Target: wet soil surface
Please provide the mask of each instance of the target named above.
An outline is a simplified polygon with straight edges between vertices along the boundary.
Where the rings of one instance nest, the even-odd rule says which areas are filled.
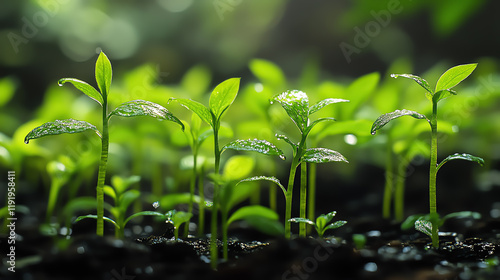
[[[60,237],[48,237],[32,233],[37,231],[19,229],[16,245],[16,273],[8,272],[5,255],[2,256],[4,263],[0,273],[0,279],[129,279],[294,279],[464,279],[500,279],[499,257],[500,253],[500,220],[452,220],[442,228],[464,230],[468,224],[467,232],[450,231],[441,233],[439,250],[430,248],[428,238],[416,231],[402,232],[398,225],[382,220],[366,219],[337,230],[335,237],[319,238],[295,238],[289,240],[259,236],[260,240],[240,240],[232,239],[229,243],[229,260],[219,262],[217,270],[210,269],[209,238],[191,238],[175,240],[169,230],[164,234],[120,240],[110,236],[98,237],[93,234],[80,234],[67,239]],[[0,247],[2,252],[8,251],[7,236],[1,236]],[[364,236],[365,244],[354,244],[353,234]],[[223,249],[220,241],[219,250]]]

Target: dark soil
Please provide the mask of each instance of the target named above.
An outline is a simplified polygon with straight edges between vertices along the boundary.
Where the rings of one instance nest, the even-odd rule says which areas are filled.
[[[466,219],[451,220],[443,227],[464,229],[465,224],[469,225],[466,235],[453,232],[442,233],[439,250],[429,249],[430,240],[422,234],[414,231],[402,232],[399,225],[382,220],[373,219],[369,221],[352,222],[350,226],[338,230],[336,237],[321,238],[294,238],[290,240],[267,237],[266,241],[234,240],[229,241],[229,260],[219,262],[217,270],[211,270],[209,262],[209,238],[191,238],[175,241],[168,229],[165,234],[119,240],[109,236],[101,237],[86,233],[66,239],[62,237],[47,237],[27,228],[21,229],[16,247],[16,273],[7,271],[7,265],[3,266],[0,276],[4,279],[101,279],[105,280],[138,279],[305,279],[500,279],[500,268],[498,264],[500,232],[500,220],[486,220],[474,221]],[[351,235],[355,232],[366,237],[366,244],[360,249],[353,243]],[[7,236],[0,238],[1,252],[7,252]]]

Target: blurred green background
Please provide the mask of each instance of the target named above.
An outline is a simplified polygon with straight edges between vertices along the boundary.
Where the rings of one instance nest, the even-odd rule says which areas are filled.
[[[491,0],[421,0],[352,1],[176,0],[126,1],[41,0],[1,1],[0,11],[0,164],[3,170],[17,169],[29,185],[35,182],[48,186],[50,179],[45,169],[48,161],[67,155],[86,175],[91,195],[99,141],[89,134],[50,137],[25,145],[22,140],[30,129],[45,122],[71,117],[99,124],[98,107],[72,87],[57,87],[57,81],[64,77],[74,77],[95,85],[94,67],[98,51],[103,50],[112,61],[114,74],[110,100],[112,107],[122,102],[135,99],[146,99],[161,104],[188,122],[191,114],[176,104],[166,104],[170,97],[192,98],[204,103],[215,85],[230,77],[242,77],[239,96],[226,119],[231,130],[231,138],[261,138],[277,143],[274,134],[279,132],[296,133],[279,107],[269,105],[268,98],[287,89],[299,89],[307,92],[312,103],[329,97],[351,99],[350,105],[336,105],[323,116],[332,116],[341,121],[359,121],[355,126],[317,136],[317,144],[339,151],[349,159],[350,165],[327,165],[319,169],[353,176],[362,164],[384,168],[387,135],[367,136],[366,122],[373,122],[378,115],[400,108],[419,110],[428,114],[430,107],[420,88],[405,81],[389,79],[389,73],[412,73],[427,78],[432,86],[442,72],[455,65],[476,62],[480,64],[470,78],[458,88],[458,95],[440,105],[441,118],[445,121],[440,153],[467,152],[483,156],[488,164],[477,187],[489,190],[499,182],[494,162],[500,158],[499,136],[500,116],[498,112],[500,84],[499,64],[500,26],[497,18],[500,2]],[[187,183],[190,174],[177,162],[189,154],[188,142],[177,127],[143,118],[136,120],[114,120],[111,140],[110,175],[140,175],[152,182],[160,174],[167,178],[158,179],[167,189]],[[419,153],[406,142],[411,132],[399,130],[392,137],[394,152],[410,158],[398,162],[410,162]],[[384,176],[377,173],[375,185],[363,187],[382,192]],[[271,175],[283,176],[290,164],[286,163],[273,163],[283,167]],[[413,135],[411,141],[425,146],[426,135]],[[401,120],[401,127],[415,128],[414,120]],[[206,143],[203,154],[210,156],[210,144]],[[264,161],[259,170],[271,172]],[[371,202],[379,207],[380,199]],[[279,146],[288,153],[288,146]],[[348,191],[354,193],[360,191],[355,188]]]

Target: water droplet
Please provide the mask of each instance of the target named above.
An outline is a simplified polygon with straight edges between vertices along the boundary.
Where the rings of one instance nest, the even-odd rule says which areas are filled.
[[[376,131],[372,131],[371,134],[371,135],[375,135],[376,133]]]
[[[25,138],[24,142],[25,144],[29,144],[29,139],[27,138]]]
[[[286,157],[283,155],[279,155],[280,159],[285,160],[286,160]]]

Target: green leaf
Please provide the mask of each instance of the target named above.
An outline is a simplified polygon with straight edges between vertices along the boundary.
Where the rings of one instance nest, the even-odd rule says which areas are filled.
[[[307,136],[309,134],[313,127],[317,125],[318,123],[326,121],[337,121],[333,118],[321,118],[316,120],[306,127],[304,131],[303,130],[303,135]]]
[[[96,62],[95,71],[96,80],[101,93],[104,99],[107,99],[112,80],[112,67],[110,62],[106,55],[101,51],[98,58]]]
[[[275,177],[259,176],[254,176],[256,177],[247,178],[239,181],[238,184],[245,182],[249,182],[262,180],[269,181],[274,183],[281,188],[281,189],[285,197],[286,195],[286,190],[279,180]]]
[[[340,227],[346,224],[348,222],[343,220],[342,220],[329,224],[326,228],[325,226],[325,231],[331,229],[335,229]]]
[[[348,162],[345,158],[344,156],[337,152],[329,149],[323,148],[309,148],[311,149],[307,149],[303,156],[301,157],[301,161],[305,162],[316,163],[324,163],[328,162],[339,161]]]
[[[75,223],[87,218],[96,219],[97,219],[97,215],[84,215],[86,216],[81,216],[77,217],[73,223]],[[120,229],[119,225],[112,219],[108,217],[104,216],[103,219],[105,221],[109,222],[114,225],[117,229]]]
[[[279,216],[276,212],[266,207],[258,205],[253,205],[249,206],[245,206],[240,208],[233,213],[227,221],[228,226],[233,222],[237,220],[244,220],[248,218],[249,217],[253,217],[257,216],[268,219],[273,220],[278,220]]]
[[[165,216],[165,214],[154,211],[141,211],[143,212],[138,212],[133,214],[127,218],[124,222],[123,226],[124,226],[132,219],[141,216]]]
[[[248,216],[244,219],[249,225],[263,233],[266,234],[273,236],[283,236],[285,232],[284,226],[281,224],[279,220],[270,219],[266,217],[256,216]]]
[[[449,161],[459,159],[468,161],[475,162],[481,165],[482,167],[484,164],[484,159],[469,154],[461,153],[463,154],[456,153],[454,154],[449,156],[442,161],[437,167],[437,172],[441,167],[442,166]]]
[[[107,185],[106,184],[103,188],[104,195],[105,194],[109,196],[109,197],[113,198],[113,200],[116,204],[116,198],[117,198],[115,190],[111,187]]]
[[[318,216],[316,219],[316,226],[320,229],[324,228],[334,217],[336,215],[336,211],[332,211],[332,212]]]
[[[231,149],[241,151],[252,151],[260,153],[266,155],[275,155],[279,157],[284,160],[285,158],[284,153],[279,149],[271,143],[265,140],[253,139],[255,140],[237,140],[229,143],[222,148],[221,152],[226,151],[224,150]]]
[[[354,119],[355,113],[359,111],[360,106],[363,104],[367,104],[369,98],[371,98],[373,91],[376,89],[380,79],[380,75],[378,72],[374,72],[362,76],[353,81],[346,89],[343,96],[349,99],[350,103],[343,106],[340,112],[343,120]]]
[[[201,65],[196,65],[188,70],[184,75],[180,83],[181,87],[189,92],[189,96],[195,99],[200,96],[206,92],[210,84],[211,80],[211,75],[210,70],[207,66]]]
[[[112,177],[111,178],[111,182],[113,187],[116,191],[117,195],[121,194],[125,191],[131,186],[139,182],[141,178],[140,176],[134,175],[125,178],[117,175],[116,175]]]
[[[290,222],[299,223],[304,223],[315,226],[315,223],[313,221],[309,220],[310,219],[295,217],[297,218],[293,218],[289,219]]]
[[[64,207],[62,211],[63,216],[67,217],[71,217],[76,211],[88,210],[88,211],[96,209],[97,205],[97,202],[95,197],[78,197],[69,201]]]
[[[412,111],[404,109],[402,110],[397,110],[393,112],[384,114],[377,118],[377,119],[373,124],[371,130],[371,135],[375,135],[376,131],[380,129],[392,120],[398,118],[402,116],[412,116],[413,118],[420,119],[425,119],[430,123],[429,118],[428,120],[426,116],[415,111]]]
[[[414,225],[416,230],[417,230],[431,237],[432,237],[432,224],[430,221],[422,219],[418,219],[415,223]]]
[[[254,158],[247,156],[240,155],[236,155],[228,159],[224,166],[223,174],[224,180],[238,180],[246,177],[253,171],[255,164]]]
[[[249,66],[250,71],[263,83],[269,85],[275,89],[279,89],[281,87],[285,85],[286,81],[285,75],[284,75],[282,70],[275,64],[269,61],[261,59],[254,59],[250,61]]]
[[[40,126],[35,128],[29,132],[26,136],[24,140],[25,143],[28,144],[30,140],[39,138],[45,136],[52,135],[56,135],[66,133],[70,133],[68,134],[83,132],[89,130],[95,131],[97,135],[101,136],[99,132],[95,126],[89,123],[84,121],[80,121],[72,119],[67,119],[63,120],[57,120],[53,122],[48,122]]]
[[[199,102],[188,99],[180,99],[172,98],[169,100],[173,100],[178,102],[184,107],[198,115],[200,118],[212,127],[214,126],[214,125],[211,113],[208,109],[207,107],[200,103]]]
[[[59,86],[62,86],[64,83],[69,82],[75,86],[75,88],[76,88],[85,94],[92,99],[96,101],[102,106],[103,100],[102,94],[98,92],[94,87],[87,83],[83,81],[77,79],[71,78],[63,78],[58,81]]]
[[[162,209],[166,210],[175,208],[177,205],[182,204],[188,204],[190,200],[191,197],[190,193],[175,193],[171,194],[168,194],[163,196],[160,200],[160,205]],[[198,204],[201,200],[201,199],[198,195],[194,195],[193,199],[193,203],[194,203]],[[207,202],[205,202],[205,206],[209,208],[211,207],[211,203]]]
[[[16,84],[13,79],[9,77],[5,77],[5,78],[0,79],[0,92],[2,93],[0,96],[0,107],[2,107],[10,101],[14,95],[16,90]]]
[[[460,212],[456,212],[445,215],[442,219],[444,221],[451,218],[466,218],[481,219],[481,214],[477,212],[467,211],[462,211]]]
[[[134,100],[123,103],[119,106],[109,114],[108,118],[114,115],[125,117],[144,116],[148,116],[156,118],[162,120],[166,120],[174,122],[180,125],[184,131],[184,125],[181,121],[165,108],[158,104],[152,102],[141,100]]]
[[[401,224],[401,229],[404,230],[408,230],[414,228],[416,220],[423,219],[423,217],[426,215],[422,214],[416,214],[414,215],[408,216],[405,221]]]
[[[287,143],[291,145],[293,150],[296,150],[298,146],[298,145],[292,142],[288,137],[284,135],[280,135],[276,134],[275,137],[279,140],[283,140]]]
[[[125,212],[132,202],[133,202],[138,198],[141,196],[140,191],[138,190],[132,189],[134,190],[129,190],[122,194],[119,198],[119,204],[116,206],[119,206],[122,211]]]
[[[456,95],[456,92],[450,89],[448,90],[442,90],[435,93],[432,97],[432,101],[435,103],[452,95]]]
[[[469,76],[474,70],[477,66],[477,62],[472,64],[458,65],[447,70],[439,79],[436,85],[435,93],[444,90],[448,90],[454,87]]]
[[[174,226],[174,227],[179,228],[181,224],[182,224],[189,221],[193,215],[194,214],[182,211],[170,210],[166,215],[168,218],[167,222],[171,222]]]
[[[215,88],[211,94],[209,101],[209,109],[217,119],[220,119],[221,115],[225,112],[234,101],[239,90],[240,78],[231,78],[221,83]]]
[[[307,96],[304,92],[297,90],[290,90],[282,93],[276,96],[272,100],[272,102],[275,101],[279,102],[286,112],[302,133],[303,133],[308,124],[309,108],[309,101]]]
[[[433,92],[428,83],[426,80],[418,76],[410,74],[391,74],[391,77],[394,78],[402,77],[411,79],[418,83],[421,86],[430,94],[433,95],[434,92]]]
[[[330,104],[338,103],[343,102],[350,102],[349,100],[341,99],[329,98],[320,101],[316,103],[309,108],[309,115],[310,115],[318,111],[324,107]]]

